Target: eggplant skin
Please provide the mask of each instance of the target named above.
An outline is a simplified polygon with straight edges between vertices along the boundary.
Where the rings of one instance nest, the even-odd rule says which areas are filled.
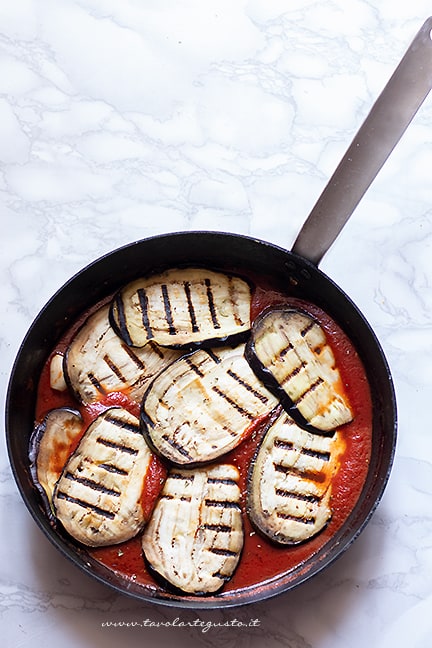
[[[326,527],[332,516],[331,501],[332,481],[339,468],[342,455],[345,449],[345,442],[337,431],[332,438],[311,433],[299,427],[287,413],[283,411],[279,417],[271,423],[258,449],[249,471],[247,490],[247,512],[253,526],[262,534],[275,543],[283,545],[295,545],[311,539]]]
[[[113,299],[110,315],[112,324],[119,335],[129,346],[142,347],[152,340],[161,346],[190,349],[199,346],[208,347],[232,341],[243,342],[250,328],[251,289],[249,283],[239,277],[203,268],[174,268],[158,274],[138,279],[125,286]]]
[[[181,355],[179,351],[162,348],[153,342],[140,349],[132,349],[119,337],[111,326],[109,318],[110,304],[100,307],[95,313],[90,315],[72,339],[65,354],[63,364],[66,381],[78,401],[84,404],[95,402],[109,393],[117,391],[125,393],[134,401],[140,402],[147,387],[151,381],[162,369]]]
[[[176,590],[190,594],[211,594],[221,589],[226,581],[230,579],[239,561],[244,541],[244,534],[240,502],[239,475],[238,469],[229,464],[218,464],[193,470],[172,468],[142,538],[142,547],[145,558],[153,573]]]
[[[143,489],[152,454],[142,436],[138,419],[123,408],[113,407],[100,414],[89,426],[76,449],[69,459],[54,490],[53,504],[56,516],[66,531],[76,540],[85,545],[94,547],[112,545],[131,539],[141,531],[145,523],[144,511],[142,505]]]
[[[335,429],[351,421],[354,416],[337,367],[333,352],[328,343],[324,331],[318,322],[310,315],[299,310],[281,307],[266,311],[255,320],[250,338],[246,346],[245,356],[251,367],[269,389],[278,396],[286,411],[294,418],[298,425],[313,432],[331,436]]]
[[[209,351],[201,349],[179,359],[158,375],[148,389],[142,403],[141,420],[144,436],[152,449],[161,456],[175,465],[193,467],[213,461],[239,445],[250,427],[260,417],[268,414],[278,405],[278,401],[264,386],[251,370],[244,357],[244,344],[234,348],[220,348]]]
[[[71,408],[63,407],[50,410],[42,421],[35,426],[29,442],[29,449],[30,471],[33,481],[41,494],[45,506],[50,517],[52,517],[52,503],[54,489],[68,458],[68,449],[75,440],[82,434],[83,420],[79,411]]]

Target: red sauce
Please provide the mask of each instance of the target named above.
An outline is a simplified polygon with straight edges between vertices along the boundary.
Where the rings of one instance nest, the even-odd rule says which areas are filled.
[[[224,585],[224,591],[234,590],[259,583],[299,567],[324,546],[344,523],[359,497],[367,474],[370,455],[372,428],[372,408],[370,391],[363,365],[351,342],[335,322],[317,306],[278,292],[259,287],[255,290],[251,310],[252,319],[271,306],[284,304],[302,308],[317,319],[325,331],[341,375],[342,383],[341,387],[347,394],[354,412],[354,420],[341,429],[346,447],[339,470],[332,480],[332,518],[326,528],[309,541],[290,547],[276,545],[253,530],[245,509],[245,495],[248,470],[260,440],[269,422],[269,417],[263,417],[248,429],[243,441],[239,446],[221,459],[237,466],[240,472],[243,497],[243,513],[245,540],[240,562],[232,578]],[[91,555],[106,566],[139,583],[157,585],[147,569],[141,553],[141,540],[137,537],[123,544],[104,548],[88,549]],[[66,405],[77,408],[77,403],[68,392],[59,393],[52,390],[49,384],[49,360],[43,371],[39,386],[36,414],[37,420],[41,420],[49,409]],[[147,518],[150,514],[168,472],[162,461],[155,457],[144,482],[142,504]],[[103,410],[117,404],[138,416],[140,407],[124,394],[114,392],[94,405],[79,407],[85,422],[83,429]],[[88,312],[62,340],[55,351],[63,351],[72,335]]]

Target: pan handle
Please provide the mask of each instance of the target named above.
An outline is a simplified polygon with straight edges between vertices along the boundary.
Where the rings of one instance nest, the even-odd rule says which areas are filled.
[[[304,224],[293,245],[292,252],[302,256],[317,266],[344,226],[425,99],[432,86],[432,17],[429,17],[419,31],[384,89],[376,101]]]

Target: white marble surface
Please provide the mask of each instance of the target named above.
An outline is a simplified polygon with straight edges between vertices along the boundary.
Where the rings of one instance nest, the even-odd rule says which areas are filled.
[[[193,0],[146,2],[139,0],[2,0],[0,7],[0,173],[1,229],[0,281],[3,307],[0,315],[1,388],[4,395],[14,357],[29,324],[54,291],[88,262],[120,245],[155,233],[195,229],[213,229],[250,234],[290,248],[299,228],[372,103],[431,9],[430,1],[289,0]],[[432,643],[432,436],[428,410],[432,389],[432,100],[430,96],[321,267],[353,297],[376,331],[392,368],[399,405],[399,438],[393,471],[384,497],[365,532],[339,561],[303,586],[274,599],[236,610],[187,612],[141,604],[90,580],[61,556],[41,534],[23,504],[10,471],[2,434],[0,477],[0,614],[2,647],[22,648],[61,644],[62,648],[132,646],[287,646],[291,648],[428,648]],[[226,627],[212,627],[205,632],[195,627],[102,627],[103,621],[172,622],[177,617],[182,621],[228,622]],[[260,621],[256,628],[227,627],[254,617]]]

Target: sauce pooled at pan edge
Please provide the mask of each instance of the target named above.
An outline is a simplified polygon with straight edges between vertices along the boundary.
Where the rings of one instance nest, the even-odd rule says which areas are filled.
[[[338,471],[333,477],[331,502],[332,516],[326,527],[316,536],[300,544],[291,546],[275,544],[254,530],[247,515],[245,505],[248,470],[269,422],[269,417],[256,421],[248,431],[247,438],[236,448],[218,460],[227,463],[231,463],[239,469],[242,495],[242,513],[244,528],[244,544],[239,564],[230,580],[225,583],[222,591],[227,592],[255,585],[298,568],[328,543],[347,518],[358,500],[364,484],[368,470],[372,437],[372,406],[370,390],[363,365],[351,342],[337,324],[318,306],[258,285],[253,292],[251,311],[252,321],[264,310],[273,306],[285,305],[300,308],[316,319],[325,332],[328,343],[332,350],[348,397],[354,414],[353,420],[339,429],[346,447]],[[45,365],[39,382],[36,409],[36,422],[40,422],[50,410],[61,407],[71,407],[79,410],[83,418],[82,434],[99,414],[108,408],[117,405],[123,407],[139,418],[140,405],[128,398],[127,394],[113,392],[95,403],[83,406],[67,391],[62,392],[53,390],[50,385],[50,360],[55,353],[63,353],[75,333],[91,312],[87,312],[72,326],[55,347]],[[160,587],[147,568],[142,553],[140,535],[119,545],[86,549],[92,557],[113,571],[139,584]],[[147,519],[158,496],[167,473],[167,467],[155,456],[144,484],[142,505]],[[69,452],[73,452],[80,439],[76,439]],[[101,306],[102,302],[94,306],[92,312]]]

